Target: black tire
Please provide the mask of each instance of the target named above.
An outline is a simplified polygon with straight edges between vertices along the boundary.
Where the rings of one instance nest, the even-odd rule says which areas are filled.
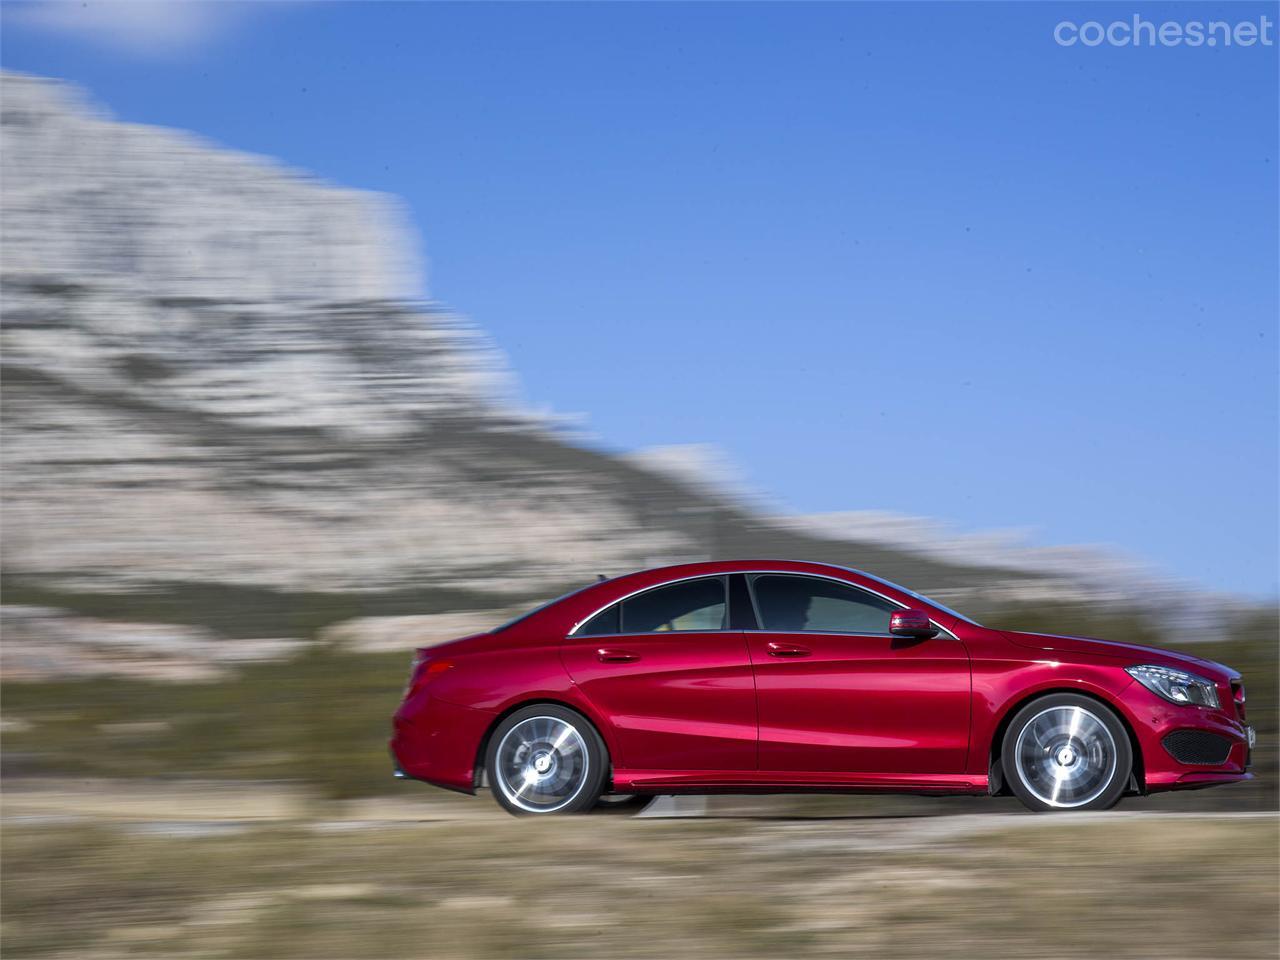
[[[1052,694],[1036,699],[1019,710],[1010,723],[1002,740],[1001,757],[1003,775],[1013,792],[1028,809],[1038,812],[1105,810],[1116,805],[1126,790],[1134,763],[1128,734],[1114,711],[1096,699],[1074,694]]]
[[[621,816],[634,815],[647,807],[657,798],[653,795],[629,794],[607,794],[600,797],[596,805],[590,812],[594,815],[612,815]]]
[[[509,812],[518,816],[580,813],[594,808],[605,786],[609,763],[606,747],[593,725],[578,712],[558,705],[538,704],[517,710],[501,722],[490,737],[486,750],[485,767],[492,793],[500,805]]]

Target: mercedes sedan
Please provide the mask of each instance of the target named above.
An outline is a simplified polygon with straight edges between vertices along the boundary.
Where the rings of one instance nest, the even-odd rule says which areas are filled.
[[[1246,723],[1244,685],[1233,669],[1189,655],[1127,643],[989,629],[926,597],[859,571],[790,560],[689,563],[593,583],[490,632],[418,650],[390,742],[397,775],[472,794],[487,783],[499,803],[514,815],[585,812],[615,799],[659,794],[823,791],[1014,795],[1033,811],[1107,809],[1123,796],[1248,780],[1254,732]]]

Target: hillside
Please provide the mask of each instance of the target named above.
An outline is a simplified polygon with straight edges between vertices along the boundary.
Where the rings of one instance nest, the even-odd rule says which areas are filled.
[[[963,590],[990,583],[994,576],[876,546],[805,535],[756,516],[736,499],[579,445],[554,425],[521,412],[501,356],[472,326],[415,296],[414,243],[388,199],[336,188],[263,159],[220,150],[182,133],[112,122],[60,83],[10,74],[3,79],[3,253],[4,579],[7,603],[58,608],[98,617],[195,624],[230,637],[295,636],[351,614],[409,614],[523,603],[576,582],[665,560],[704,556],[802,556],[864,566],[928,589]]]
[[[3,75],[2,287],[3,540],[0,544],[6,773],[64,776],[271,779],[313,783],[335,797],[386,790],[385,721],[403,682],[405,649],[488,628],[518,610],[597,576],[683,559],[757,556],[812,559],[860,567],[941,597],[990,623],[1152,642],[1213,641],[1209,652],[1250,676],[1250,710],[1264,737],[1275,728],[1275,619],[1117,575],[1080,553],[1046,561],[971,545],[952,550],[926,529],[877,518],[851,485],[849,517],[772,517],[761,502],[708,479],[677,452],[613,455],[520,406],[518,388],[499,351],[474,327],[425,298],[411,238],[392,200],[328,186],[270,161],[223,151],[183,134],[108,121],[60,83]]]
[[[438,639],[442,629],[480,628],[503,613],[607,573],[689,558],[761,556],[816,559],[861,567],[976,610],[1016,601],[1106,597],[1070,575],[963,562],[878,539],[851,539],[817,524],[766,516],[744,498],[633,456],[610,456],[520,406],[517,385],[498,350],[474,327],[425,298],[414,240],[392,199],[331,186],[265,159],[223,150],[184,133],[110,121],[63,83],[5,73],[3,105],[3,542],[1,554],[8,675],[37,676],[163,656],[167,648],[192,661],[270,657],[334,624],[370,617],[413,616],[402,636],[377,622],[377,647]]]

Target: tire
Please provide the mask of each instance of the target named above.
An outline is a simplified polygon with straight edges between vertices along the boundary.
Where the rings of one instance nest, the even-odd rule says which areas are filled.
[[[1106,810],[1118,803],[1128,784],[1133,765],[1132,749],[1126,730],[1112,710],[1095,699],[1073,694],[1052,694],[1036,699],[1022,708],[1011,721],[1002,741],[1001,760],[1004,778],[1023,805],[1036,812]]]
[[[594,808],[604,787],[608,766],[607,750],[597,731],[585,717],[573,710],[553,704],[539,704],[517,710],[501,722],[490,738],[486,751],[486,772],[495,799],[508,812],[519,816],[579,813]]]
[[[596,805],[590,812],[594,815],[614,815],[619,816],[634,815],[648,806],[657,798],[653,795],[606,794],[601,796]]]

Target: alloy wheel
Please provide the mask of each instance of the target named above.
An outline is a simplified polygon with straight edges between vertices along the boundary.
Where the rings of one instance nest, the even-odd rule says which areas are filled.
[[[1021,729],[1014,750],[1015,769],[1022,786],[1041,802],[1050,807],[1066,809],[1085,806],[1098,799],[1112,783],[1116,775],[1118,751],[1112,732],[1100,718],[1082,705],[1051,706],[1032,716]]]
[[[530,717],[519,722],[508,731],[499,743],[495,758],[496,783],[509,803],[529,813],[550,813],[562,809],[574,801],[587,781],[590,770],[590,759],[585,739],[575,726],[563,719],[546,715]]]

